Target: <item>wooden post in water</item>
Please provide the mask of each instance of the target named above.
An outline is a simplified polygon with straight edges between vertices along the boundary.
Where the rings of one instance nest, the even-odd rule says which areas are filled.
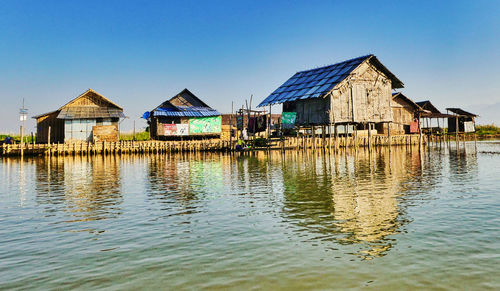
[[[316,126],[312,125],[312,147],[315,152],[316,149],[315,133],[315,127]]]
[[[368,142],[369,152],[373,151],[372,150],[372,145],[371,130],[371,123],[368,123]]]
[[[331,154],[332,148],[332,124],[330,121],[329,126],[329,131],[328,129],[329,137],[329,142],[328,140],[329,147],[329,151]]]
[[[326,126],[324,125],[322,125],[322,150],[325,150],[326,146]]]
[[[355,123],[353,126],[353,132],[354,146],[354,150],[357,151],[358,147],[357,132],[357,126]]]
[[[21,138],[20,147],[20,152],[22,158],[24,154],[24,142],[23,131],[23,127],[21,124],[20,129],[20,134]]]
[[[338,148],[338,135],[337,126],[334,122],[334,147],[334,151],[337,152]]]
[[[388,139],[389,153],[391,150],[391,145],[392,143],[390,130],[391,124],[391,122],[389,122],[388,125]]]
[[[345,150],[347,150],[347,140],[348,132],[348,128],[347,124],[344,124],[344,141],[343,145]]]
[[[232,120],[234,107],[234,103],[232,100],[231,105],[231,113],[229,119],[229,130],[230,128],[229,133],[230,136],[229,141],[231,146],[232,144]]]
[[[268,131],[267,136],[268,134],[267,141],[267,150],[270,150],[270,145],[271,133],[272,111],[272,106],[270,103],[269,108],[269,114],[268,127]]]
[[[423,146],[422,145],[422,133],[421,118],[420,113],[419,113],[418,117],[418,121],[419,137],[419,147]]]
[[[439,132],[441,128],[440,129],[439,116],[437,119],[437,128],[438,128],[436,136],[437,138],[436,143],[437,141],[439,145],[441,148],[441,138],[439,134],[440,134]]]

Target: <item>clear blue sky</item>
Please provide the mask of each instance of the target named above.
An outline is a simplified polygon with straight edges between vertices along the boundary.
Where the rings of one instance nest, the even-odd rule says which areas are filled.
[[[256,105],[295,72],[370,53],[374,54],[405,83],[404,92],[416,101],[430,99],[441,109],[447,106],[478,106],[482,104],[500,104],[500,1],[414,1],[403,3],[396,1],[290,1],[41,1],[4,1],[0,2],[0,132],[13,132],[19,129],[18,112],[23,96],[31,116],[56,109],[87,89],[92,88],[124,107],[128,119],[123,124],[125,129],[130,129],[135,119],[138,127],[145,125],[138,117],[186,87],[220,112],[230,112],[232,100],[237,107],[253,94]],[[27,123],[27,131],[34,131],[34,120]]]

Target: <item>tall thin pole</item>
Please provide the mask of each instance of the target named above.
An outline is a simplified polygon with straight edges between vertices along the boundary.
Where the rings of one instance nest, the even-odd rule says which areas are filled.
[[[422,131],[421,120],[421,116],[419,112],[418,118],[418,122],[419,136],[419,147],[423,146],[422,145]]]
[[[231,107],[231,114],[229,119],[230,129],[230,133],[229,131],[230,137],[230,147],[232,150],[232,120],[234,108],[233,105],[234,107],[234,103],[232,100]]]
[[[22,107],[20,111],[20,119],[22,123],[21,127],[20,125],[20,129],[21,143],[20,141],[21,149],[21,157],[23,156],[24,152],[24,136],[23,131],[25,123],[26,115],[26,111],[24,103],[24,99],[23,97],[22,103]]]
[[[388,122],[388,137],[389,153],[391,150],[391,131],[390,133],[391,127],[391,122]]]
[[[23,133],[23,125],[20,126],[21,143],[20,146],[21,144],[20,154],[21,152],[21,157],[23,157],[24,144]]]
[[[133,139],[135,142],[136,136],[136,124],[134,119],[133,126]]]

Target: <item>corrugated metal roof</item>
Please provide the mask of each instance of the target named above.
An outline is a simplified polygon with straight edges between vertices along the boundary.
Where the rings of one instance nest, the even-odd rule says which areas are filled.
[[[66,107],[62,108],[57,117],[59,119],[82,119],[103,118],[126,118],[122,110],[117,108],[102,107],[84,106],[75,106],[71,107]]]
[[[177,106],[174,108],[168,108],[160,107],[155,110],[151,112],[153,116],[162,116],[183,117],[202,117],[215,116],[222,115],[218,111],[209,107],[195,107]]]
[[[378,60],[373,54],[368,55],[355,58],[331,65],[304,71],[298,72],[272,93],[256,107],[266,106],[272,104],[277,104],[301,99],[318,98],[323,96],[334,88],[338,84],[344,80],[348,75],[362,63],[366,60],[368,60],[391,79],[393,88],[400,88],[404,87],[403,83],[382,64]]]
[[[477,117],[478,115],[468,112],[460,108],[446,108],[446,110],[450,111],[458,115],[466,116],[471,117]]]
[[[327,66],[305,71],[298,72],[272,93],[263,101],[258,106],[258,107],[301,99],[316,98],[320,97],[327,93],[343,80],[357,67],[366,59],[373,55],[367,55]]]
[[[142,118],[148,119],[155,116],[180,117],[202,117],[217,116],[221,115],[217,110],[213,109],[192,93],[188,89],[184,89],[178,94],[163,103],[151,111],[143,114]]]

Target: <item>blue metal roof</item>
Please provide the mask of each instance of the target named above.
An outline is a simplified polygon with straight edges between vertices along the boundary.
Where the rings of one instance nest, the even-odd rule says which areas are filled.
[[[357,67],[365,60],[373,56],[372,54],[352,59],[335,64],[305,71],[298,72],[272,93],[263,101],[257,106],[260,107],[272,104],[277,104],[300,99],[318,98],[332,90],[336,85],[342,81]]]
[[[164,102],[160,105],[151,111],[145,112],[141,118],[148,119],[156,116],[177,117],[203,117],[218,116],[222,114],[216,110],[211,108],[192,93],[187,89],[185,89],[170,99]]]
[[[215,116],[222,115],[218,111],[209,107],[199,107],[181,106],[177,106],[174,108],[170,108],[160,107],[151,112],[151,116],[158,116],[179,117],[202,117]]]

